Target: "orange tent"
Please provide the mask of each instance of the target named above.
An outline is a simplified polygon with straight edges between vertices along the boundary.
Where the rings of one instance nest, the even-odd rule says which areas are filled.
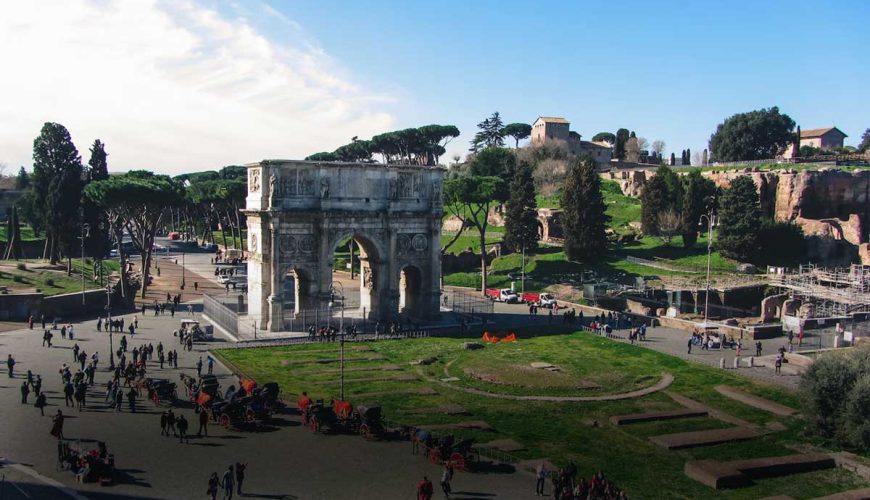
[[[498,342],[499,338],[496,336],[491,336],[488,332],[484,332],[482,339],[487,342]]]
[[[511,334],[505,337],[500,340],[502,342],[516,342],[517,338],[515,333],[511,333]]]

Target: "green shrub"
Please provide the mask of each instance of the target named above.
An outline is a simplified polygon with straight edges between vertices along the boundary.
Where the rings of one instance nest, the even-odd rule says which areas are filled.
[[[844,447],[860,450],[870,450],[870,387],[870,346],[864,345],[852,351],[825,354],[815,361],[801,379],[801,397],[807,421],[807,432]]]
[[[12,279],[13,279],[14,282],[19,283],[24,283],[24,278],[18,275],[14,275]]]
[[[27,269],[26,264],[24,263],[19,263],[16,265],[16,269],[21,270],[23,271]]]
[[[55,286],[55,283],[53,279],[51,278],[50,278],[45,281],[45,282],[47,286]]]

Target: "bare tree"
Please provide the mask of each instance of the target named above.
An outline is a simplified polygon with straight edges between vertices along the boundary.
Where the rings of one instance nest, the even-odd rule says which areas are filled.
[[[652,149],[656,154],[660,156],[663,152],[665,149],[666,145],[664,141],[660,140],[655,140],[652,144]]]
[[[567,164],[566,160],[546,159],[541,161],[535,166],[533,174],[536,191],[544,196],[550,196],[554,194],[563,183],[567,172]]]
[[[682,226],[682,221],[680,215],[674,209],[668,209],[658,215],[659,234],[665,244],[670,246],[673,237],[679,233]]]
[[[648,140],[643,137],[637,137],[637,145],[638,151],[643,151],[648,150],[649,146],[649,144]]]
[[[697,151],[692,154],[692,164],[695,166],[705,166],[704,163],[703,153]]]

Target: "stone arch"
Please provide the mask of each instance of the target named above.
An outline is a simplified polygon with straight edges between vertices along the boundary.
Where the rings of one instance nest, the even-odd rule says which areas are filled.
[[[316,291],[314,288],[314,275],[311,270],[301,266],[290,264],[282,267],[281,274],[281,289],[282,307],[285,314],[296,314],[305,309],[310,308],[316,303]]]
[[[332,278],[332,264],[335,258],[335,248],[343,239],[352,238],[356,244],[360,266],[358,281],[360,302],[359,307],[360,312],[364,312],[366,317],[371,317],[376,314],[379,309],[383,292],[387,287],[385,280],[386,271],[385,258],[386,254],[382,242],[365,231],[356,229],[348,229],[335,233],[335,237],[328,239],[326,247],[326,254],[323,259],[324,280],[321,284],[321,290],[326,291],[330,289]]]
[[[398,310],[399,314],[414,317],[420,317],[423,300],[422,296],[423,288],[423,273],[419,266],[412,264],[404,264],[399,271],[399,293]]]

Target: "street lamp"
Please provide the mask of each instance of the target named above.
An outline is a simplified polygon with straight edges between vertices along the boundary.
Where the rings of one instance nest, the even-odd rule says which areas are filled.
[[[699,227],[703,227],[703,222],[706,218],[708,229],[707,261],[706,282],[705,298],[704,319],[704,328],[706,331],[708,320],[709,295],[710,287],[711,265],[711,257],[713,238],[713,229],[716,225],[717,219],[711,206],[709,213],[701,215],[699,222]],[[720,340],[720,347],[722,344]]]
[[[82,224],[81,245],[81,269],[82,291],[82,305],[86,306],[85,287],[85,263],[84,258],[85,242],[85,238],[89,235],[90,225],[86,223]]]
[[[332,316],[332,308],[334,304],[335,294],[335,286],[338,286],[341,299],[341,314],[339,334],[340,350],[340,399],[344,401],[344,335],[343,326],[344,304],[344,300],[343,285],[337,281],[333,281],[330,285],[330,300],[329,304],[330,310],[330,320]]]

